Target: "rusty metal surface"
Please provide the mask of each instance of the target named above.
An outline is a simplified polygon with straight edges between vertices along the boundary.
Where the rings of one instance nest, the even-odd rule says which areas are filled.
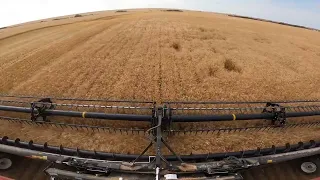
[[[300,165],[301,159],[297,160],[294,160],[282,163],[268,165],[254,168],[247,170],[242,171],[241,173],[245,180],[277,180],[281,179],[296,180],[309,180],[320,176],[320,171],[313,175],[308,175],[303,173],[300,169]],[[5,176],[17,180],[48,180],[48,178],[43,171],[50,163],[44,161],[38,160],[33,160],[14,156],[12,159],[13,161],[13,166],[8,170],[4,171],[0,171],[0,176]]]

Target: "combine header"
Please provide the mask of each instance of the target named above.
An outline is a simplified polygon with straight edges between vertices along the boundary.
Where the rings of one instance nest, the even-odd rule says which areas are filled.
[[[246,151],[183,155],[178,154],[169,144],[166,139],[178,134],[188,134],[193,135],[225,132],[229,133],[241,131],[263,131],[280,130],[288,128],[305,127],[314,127],[320,125],[320,121],[298,122],[290,122],[290,118],[315,117],[320,116],[320,101],[287,101],[273,102],[269,101],[251,102],[164,102],[160,104],[150,101],[114,101],[99,99],[86,99],[22,96],[1,95],[0,106],[1,120],[38,126],[53,126],[63,128],[70,128],[74,130],[85,130],[139,134],[146,136],[151,141],[140,154],[119,154],[95,151],[90,151],[72,147],[54,146],[46,144],[38,144],[32,141],[26,142],[19,139],[10,139],[5,136],[0,139],[0,150],[2,161],[0,168],[5,169],[10,167],[10,159],[5,155],[13,155],[51,161],[53,165],[44,170],[53,179],[83,179],[94,180],[111,179],[115,177],[126,179],[182,179],[186,178],[201,179],[242,179],[240,171],[252,167],[306,157],[317,156],[320,152],[320,141],[299,142],[298,144],[287,144],[281,147],[261,148]],[[247,127],[199,128],[187,128],[189,123],[205,123],[219,121],[238,121],[241,120],[263,122]],[[137,127],[109,127],[105,125],[110,121],[130,121],[139,122],[144,125]],[[307,174],[315,171],[313,166],[303,164],[302,168]],[[162,148],[167,148],[171,155],[163,155]],[[155,153],[149,155],[145,154],[153,148]],[[56,168],[57,164],[64,165]],[[79,121],[79,118],[88,119]]]

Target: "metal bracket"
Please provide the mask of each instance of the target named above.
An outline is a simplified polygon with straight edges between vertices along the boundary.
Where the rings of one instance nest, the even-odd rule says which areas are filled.
[[[47,116],[43,113],[48,109],[53,109],[54,107],[50,98],[45,98],[33,103],[32,101],[31,106],[31,120],[34,121],[38,121],[41,116],[42,120],[39,121],[41,121],[48,121],[47,118]]]
[[[285,107],[281,106],[278,104],[268,102],[267,104],[266,102],[266,106],[263,110],[262,113],[272,113],[273,117],[272,118],[272,125],[277,125],[277,124],[281,126],[285,125],[286,121],[286,111]]]
[[[154,108],[156,109],[152,111],[153,115],[152,122],[151,120],[151,125],[152,127],[146,131],[149,139],[150,141],[149,145],[145,148],[143,152],[132,162],[133,164],[137,162],[140,158],[140,157],[146,153],[146,151],[152,147],[152,145],[155,145],[155,162],[154,167],[156,171],[156,179],[160,179],[160,171],[164,168],[162,162],[163,162],[168,166],[167,168],[173,167],[172,166],[172,164],[171,164],[166,160],[162,154],[161,150],[163,145],[181,162],[183,162],[179,155],[177,155],[169,145],[163,138],[162,134],[163,130],[163,127],[165,130],[167,126],[163,125],[167,123],[163,123],[167,118],[166,113],[167,109],[165,105],[164,107],[160,107]]]
[[[167,130],[171,129],[172,122],[171,115],[172,117],[172,112],[170,106],[168,105],[164,105],[163,108],[163,121],[162,126],[163,130]]]

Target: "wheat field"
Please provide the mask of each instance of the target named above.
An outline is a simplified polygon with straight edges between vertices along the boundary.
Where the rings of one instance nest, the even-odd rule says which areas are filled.
[[[224,100],[233,101],[320,99],[320,32],[228,16],[223,14],[190,11],[178,12],[166,12],[155,9],[145,9],[143,10],[130,10],[124,13],[117,13],[113,11],[89,13],[77,18],[69,16],[27,23],[17,26],[0,29],[0,92],[5,93],[44,96],[144,100],[160,102],[173,100]],[[121,137],[104,133],[76,132],[71,133],[64,130],[34,128],[1,122],[0,136],[8,135],[13,138],[22,137],[40,142],[48,141],[56,145],[77,146],[88,149],[96,149],[114,152],[139,153],[148,142],[144,137],[128,136]],[[270,146],[274,144],[294,143],[299,141],[318,140],[318,128],[310,129],[303,129],[278,132],[272,135],[264,133],[258,135],[247,133],[186,137],[173,137],[168,140],[180,153],[190,153],[190,148],[194,153],[220,152]],[[278,139],[279,134],[283,134],[290,139]],[[104,140],[94,140],[89,137],[98,137]]]

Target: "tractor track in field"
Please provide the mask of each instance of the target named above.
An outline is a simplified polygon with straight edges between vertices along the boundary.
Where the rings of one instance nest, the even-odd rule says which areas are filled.
[[[159,50],[159,54],[158,67],[159,76],[158,74],[158,90],[159,102],[162,102],[162,95],[163,93],[162,94],[163,89],[162,91],[163,81],[163,76],[162,59],[162,48],[163,46],[161,41],[162,39],[162,29],[160,25],[159,30],[159,48],[158,46]]]
[[[161,101],[165,100],[170,94],[171,91],[171,93],[175,93],[175,87],[172,86],[175,78],[169,78],[171,77],[175,77],[171,69],[171,71],[166,69],[169,69],[173,67],[169,65],[168,61],[169,57],[168,57],[170,46],[169,38],[170,34],[168,28],[170,27],[168,22],[167,24],[166,23],[166,19],[162,19],[160,22],[163,24],[167,25],[161,26],[161,35],[160,50],[161,50],[160,54],[160,58],[161,62],[157,63],[159,64],[159,69],[161,65],[161,73],[159,78],[161,81],[161,89],[160,94],[161,92],[161,98],[160,96]]]

